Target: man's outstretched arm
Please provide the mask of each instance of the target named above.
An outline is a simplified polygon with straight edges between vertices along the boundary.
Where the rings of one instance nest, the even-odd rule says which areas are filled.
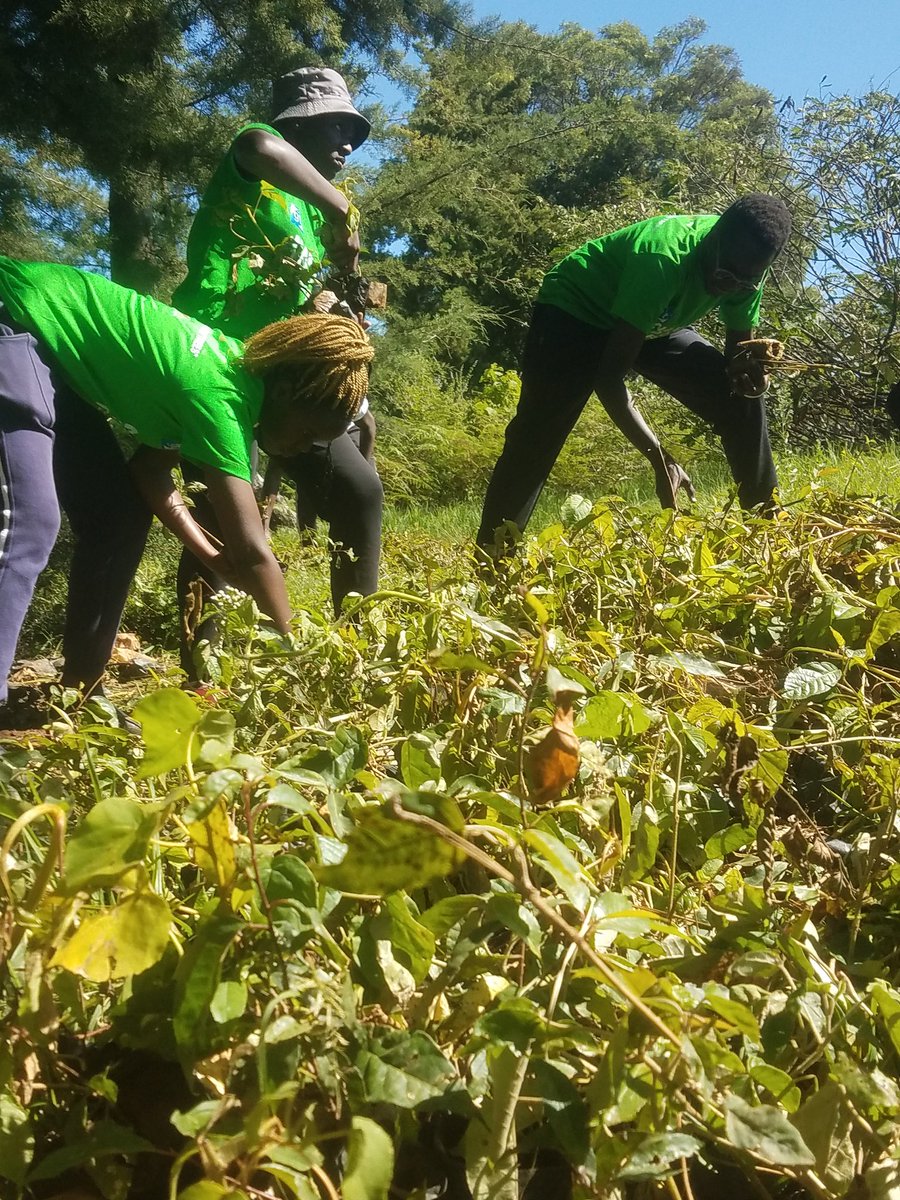
[[[689,477],[661,445],[656,435],[635,407],[625,382],[626,375],[633,368],[645,340],[645,334],[639,329],[625,321],[617,321],[608,335],[595,382],[595,389],[600,400],[615,425],[648,461],[654,472],[656,493],[663,507],[675,507],[677,494],[681,487],[685,488],[690,498],[694,500],[694,489]]]

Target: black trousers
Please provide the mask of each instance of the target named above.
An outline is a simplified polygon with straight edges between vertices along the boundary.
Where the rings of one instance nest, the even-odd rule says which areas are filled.
[[[64,678],[68,683],[93,684],[103,672],[110,657],[128,593],[144,550],[153,516],[135,486],[124,455],[105,417],[68,387],[55,381],[55,434],[53,468],[59,502],[68,517],[74,542],[69,574],[67,608],[63,638]]]
[[[344,599],[352,591],[366,596],[377,590],[380,556],[383,500],[383,488],[375,468],[358,449],[359,430],[355,427],[328,444],[318,444],[284,464],[284,473],[295,482],[297,489],[297,517],[300,528],[308,528],[318,518],[327,522],[332,546],[330,567],[332,602],[338,614]],[[210,592],[218,591],[224,583],[204,567],[186,550],[180,560],[177,583],[180,611],[184,612],[188,588],[194,579],[201,578]],[[193,495],[195,517],[204,528],[221,538],[217,519],[203,491]],[[193,654],[182,629],[181,664],[190,677],[194,675]],[[185,481],[200,481],[203,473],[189,464],[182,464]],[[205,622],[195,632],[196,641],[212,636],[212,626]]]
[[[335,612],[339,614],[344,598],[352,592],[367,596],[377,589],[380,560],[383,506],[383,487],[375,467],[359,450],[360,430],[355,424],[348,432],[330,443],[315,443],[309,451],[297,456],[285,465],[285,473],[296,485],[297,522],[300,529],[313,527],[316,517],[328,523],[331,545],[331,593]]]
[[[497,527],[510,520],[523,531],[557,458],[592,393],[607,334],[552,305],[537,304],[534,310],[523,353],[521,394],[517,410],[506,431],[504,448],[488,484],[478,538],[479,545],[492,545]],[[668,336],[645,341],[634,368],[637,373],[661,388],[712,426],[720,440],[743,506],[748,508],[769,499],[778,482],[768,438],[764,400],[733,396],[727,377],[724,355],[692,329],[682,329]]]

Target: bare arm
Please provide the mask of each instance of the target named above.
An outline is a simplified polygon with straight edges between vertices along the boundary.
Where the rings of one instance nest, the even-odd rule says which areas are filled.
[[[268,461],[258,501],[258,507],[262,520],[264,531],[268,536],[271,519],[278,497],[283,476],[283,468],[280,460],[271,456]]]
[[[139,491],[147,505],[165,527],[175,534],[190,552],[205,566],[226,579],[233,573],[222,552],[222,545],[197,523],[189,506],[175,485],[171,471],[179,462],[178,452],[157,449],[142,444],[128,464]]]
[[[370,462],[373,460],[376,435],[376,422],[370,409],[361,417],[356,420],[360,431],[359,448],[365,459]]]
[[[233,149],[236,165],[249,177],[264,180],[278,188],[315,206],[325,217],[328,234],[326,242],[330,257],[340,269],[354,270],[358,268],[359,235],[347,230],[348,199],[336,188],[296,149],[286,141],[260,129],[252,129],[239,136],[235,141]]]
[[[249,482],[208,467],[205,472],[209,498],[217,517],[225,543],[225,553],[231,566],[231,573],[240,587],[253,597],[261,611],[271,619],[280,633],[288,632],[291,611],[283,574],[267,542],[253,489]]]
[[[643,332],[627,322],[617,321],[607,339],[595,382],[595,389],[600,400],[615,425],[649,462],[654,472],[656,483],[656,493],[663,507],[675,507],[677,492],[683,486],[690,497],[694,498],[693,486],[687,474],[662,447],[656,435],[635,407],[625,383],[625,376],[634,366],[645,339]]]

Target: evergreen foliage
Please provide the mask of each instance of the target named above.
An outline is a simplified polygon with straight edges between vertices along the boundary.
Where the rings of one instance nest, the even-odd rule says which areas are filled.
[[[84,170],[105,193],[108,206],[108,255],[113,279],[140,290],[167,295],[178,275],[191,200],[246,111],[267,112],[271,78],[304,63],[339,64],[349,54],[361,80],[372,60],[388,65],[396,59],[397,44],[428,33],[433,23],[429,12],[398,0],[323,4],[315,0],[215,0],[143,0],[135,5],[116,0],[34,0],[0,6],[0,133],[8,152],[27,156],[17,165],[24,177],[33,148],[48,146],[50,161]],[[8,247],[15,233],[14,217],[3,212],[3,238]],[[453,13],[450,0],[438,0],[433,11]]]

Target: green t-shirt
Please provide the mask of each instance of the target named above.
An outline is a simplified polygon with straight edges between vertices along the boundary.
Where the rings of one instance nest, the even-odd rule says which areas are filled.
[[[319,269],[326,252],[318,234],[324,219],[317,208],[262,181],[248,179],[241,174],[234,159],[233,143],[209,182],[191,227],[187,248],[188,274],[173,295],[172,302],[178,309],[243,340],[267,325],[296,313],[310,296],[312,275]],[[251,124],[243,127],[237,136],[251,129],[261,129],[277,137],[283,136],[266,124]],[[281,260],[288,260],[287,268],[280,268]],[[277,248],[274,256],[265,243]]]
[[[99,275],[56,264],[22,262],[0,255],[0,298],[13,319],[33,334],[48,349],[65,378],[85,400],[110,415],[148,446],[180,450],[182,457],[249,481],[251,477],[250,450],[263,399],[263,382],[245,372],[240,362],[243,344],[155,300],[118,285]]]
[[[642,221],[586,243],[568,255],[545,276],[537,298],[539,303],[553,304],[589,324],[608,330],[618,319],[630,323],[650,337],[660,337],[691,325],[718,306],[725,327],[742,330],[758,325],[762,288],[716,298],[706,291],[697,252],[698,245],[719,219],[716,215],[691,215],[687,216],[661,216]]]

